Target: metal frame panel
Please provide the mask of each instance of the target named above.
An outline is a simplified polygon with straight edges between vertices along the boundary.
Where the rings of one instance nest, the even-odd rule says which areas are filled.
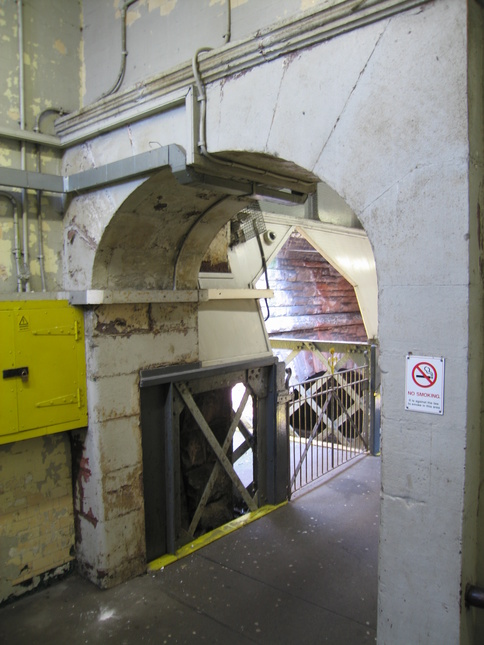
[[[163,428],[148,428],[148,432],[164,432],[164,453],[162,461],[155,467],[164,471],[164,493],[166,500],[165,534],[167,552],[173,553],[181,546],[194,538],[199,522],[212,490],[218,473],[223,469],[230,478],[234,487],[250,511],[256,510],[260,505],[287,500],[289,490],[287,425],[283,414],[283,423],[277,420],[278,401],[277,376],[277,360],[274,356],[259,360],[207,368],[196,364],[146,370],[141,371],[140,386],[144,391],[155,388],[161,393],[156,403],[160,411],[152,418],[162,419]],[[182,528],[180,487],[181,479],[180,450],[180,418],[183,410],[188,410],[216,457],[215,465],[205,484],[198,506],[189,520],[188,530]],[[194,397],[218,389],[231,388],[238,383],[244,383],[245,390],[238,408],[233,415],[223,442],[219,442],[202,413]],[[253,450],[253,482],[245,487],[233,465],[248,450]],[[251,395],[254,399],[255,417],[253,434],[247,429],[241,419],[245,405]],[[245,439],[229,460],[228,454],[237,427]],[[142,411],[142,431],[143,435],[143,417],[150,417]],[[145,494],[150,495],[149,488],[145,486]]]

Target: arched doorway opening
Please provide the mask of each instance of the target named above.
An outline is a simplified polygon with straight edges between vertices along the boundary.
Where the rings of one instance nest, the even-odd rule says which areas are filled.
[[[234,512],[233,500],[242,498],[247,511],[266,503],[275,503],[287,497],[287,437],[277,424],[277,408],[285,387],[284,365],[274,357],[259,304],[261,293],[254,286],[265,262],[295,226],[289,217],[298,218],[298,227],[315,219],[306,204],[301,214],[275,213],[281,221],[271,221],[269,234],[259,232],[241,245],[233,242],[236,227],[243,222],[247,209],[265,212],[250,184],[235,194],[212,183],[180,184],[167,167],[134,188],[113,215],[100,238],[93,262],[92,287],[102,296],[85,314],[91,349],[88,370],[91,430],[84,439],[83,454],[98,459],[100,489],[120,472],[132,482],[129,499],[99,496],[94,480],[78,480],[76,500],[80,528],[78,550],[81,562],[89,557],[89,530],[82,531],[85,522],[102,526],[110,521],[93,512],[90,499],[102,500],[105,514],[131,517],[132,536],[127,534],[126,550],[134,552],[132,571],[140,570],[142,563],[164,551],[172,551]],[[235,383],[242,381],[256,408],[259,425],[253,461],[253,476],[247,484],[234,475],[232,458],[237,451],[228,437],[236,426],[229,393]],[[226,489],[229,506],[221,507],[213,492]],[[223,484],[215,486],[214,469],[221,464]],[[201,442],[184,436],[199,434]],[[92,578],[94,573],[86,565],[86,574]],[[264,289],[261,297],[268,298],[270,290]],[[132,448],[122,452],[118,447],[128,445]],[[187,492],[196,483],[194,493]]]
[[[377,281],[372,247],[360,223],[341,198],[321,182],[316,193],[304,206],[288,208],[262,202],[255,208],[245,209],[243,222],[239,218],[231,225],[230,265],[246,271],[256,271],[255,284],[259,290],[269,286],[274,292],[274,298],[261,301],[262,313],[273,352],[289,365],[288,383],[295,387],[290,394],[299,400],[289,405],[289,432],[298,442],[298,450],[291,450],[291,487],[294,491],[359,454],[367,452],[379,453],[379,378],[376,364],[377,346]],[[259,232],[257,243],[246,230]],[[296,470],[299,475],[299,482],[294,480]]]
[[[223,229],[245,208],[255,203],[255,195],[264,189],[252,180],[237,183],[227,177],[217,180],[186,172],[182,180],[167,166],[136,186],[115,210],[101,234],[92,265],[93,305],[86,313],[91,353],[88,375],[90,381],[93,429],[84,439],[83,455],[87,455],[89,443],[103,473],[99,486],[103,487],[112,469],[126,468],[137,487],[131,487],[129,509],[145,536],[134,545],[138,558],[150,559],[164,551],[171,552],[198,535],[228,520],[242,501],[244,512],[286,497],[286,479],[282,462],[286,457],[276,430],[276,409],[281,367],[272,354],[258,306],[259,294],[245,278],[230,270],[233,284],[203,285],[203,272],[227,279],[228,264],[218,260],[215,274],[213,257],[220,256],[217,244],[224,248]],[[236,382],[243,382],[258,414],[257,445],[253,444],[253,475],[250,482],[241,482],[232,467],[233,451],[228,438],[235,427],[229,389]],[[79,515],[99,526],[98,514],[88,516],[90,496],[100,498],[91,482],[77,481]],[[112,444],[131,445],[132,450],[113,461],[107,449],[97,452],[98,443],[106,444],[109,426]],[[271,193],[289,201],[292,192],[277,186]],[[109,410],[99,390],[109,391],[113,405]],[[85,541],[81,528],[79,546],[81,557]],[[109,514],[116,513],[111,504]]]

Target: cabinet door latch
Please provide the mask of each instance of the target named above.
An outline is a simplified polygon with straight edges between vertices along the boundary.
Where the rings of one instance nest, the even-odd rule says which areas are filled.
[[[25,382],[28,380],[29,373],[29,369],[26,365],[26,367],[22,367],[4,370],[3,371],[3,378],[5,379],[19,377]]]

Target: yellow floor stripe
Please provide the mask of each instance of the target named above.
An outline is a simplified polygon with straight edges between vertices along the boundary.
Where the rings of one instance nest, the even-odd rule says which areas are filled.
[[[148,564],[148,571],[156,571],[186,556],[191,554],[213,542],[250,523],[287,504],[287,500],[277,505],[266,505],[252,512],[241,516],[224,525],[213,530],[203,535],[178,549],[175,554],[166,554],[156,559]]]

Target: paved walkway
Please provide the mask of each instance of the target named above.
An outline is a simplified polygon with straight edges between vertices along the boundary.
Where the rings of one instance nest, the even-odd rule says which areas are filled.
[[[113,643],[117,645],[203,643],[227,645],[261,644],[336,645],[362,645],[376,642],[377,550],[379,520],[380,459],[366,456],[356,460],[320,485],[299,494],[292,502],[162,570],[139,577],[110,590],[102,591],[74,574],[48,588],[0,608],[0,642],[16,645],[69,645]]]

